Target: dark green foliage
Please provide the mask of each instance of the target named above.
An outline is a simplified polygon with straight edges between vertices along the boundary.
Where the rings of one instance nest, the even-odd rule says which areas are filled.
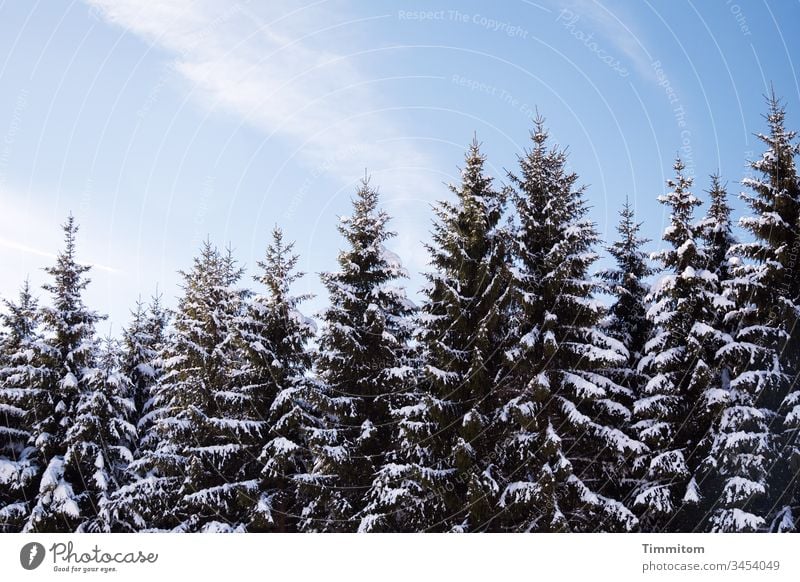
[[[757,136],[767,145],[764,155],[750,164],[756,175],[742,181],[753,193],[741,195],[752,212],[739,220],[753,240],[732,247],[732,279],[727,288],[735,305],[726,318],[733,333],[733,340],[722,355],[730,371],[730,402],[723,414],[714,448],[719,473],[724,481],[723,490],[711,521],[714,531],[757,531],[768,527],[784,531],[794,529],[798,502],[796,476],[800,463],[797,444],[797,431],[800,426],[800,398],[797,391],[798,355],[800,351],[800,330],[797,325],[800,288],[797,260],[800,243],[800,187],[794,161],[800,149],[795,142],[795,132],[786,131],[784,110],[774,95],[769,99],[768,124],[770,133]]]
[[[635,405],[636,431],[652,452],[637,460],[637,474],[641,471],[642,480],[638,486],[634,503],[646,528],[655,531],[692,531],[699,528],[704,517],[703,507],[709,500],[709,493],[704,487],[707,470],[703,463],[709,448],[709,433],[727,398],[727,393],[717,366],[717,351],[729,342],[729,336],[715,326],[720,321],[719,310],[727,307],[727,301],[720,296],[721,286],[717,274],[708,270],[709,260],[702,242],[703,230],[693,223],[694,210],[702,203],[691,193],[692,179],[685,176],[683,162],[678,158],[673,166],[677,176],[666,183],[672,190],[658,199],[670,209],[670,221],[662,238],[669,246],[654,255],[665,271],[653,287],[652,302],[648,315],[653,325],[653,336],[646,344],[646,354],[640,365],[650,378]]]
[[[38,482],[36,478],[41,472],[37,450],[32,440],[33,412],[37,399],[42,398],[41,386],[47,371],[43,368],[41,327],[41,317],[37,300],[33,296],[27,280],[20,291],[18,302],[5,301],[6,313],[2,315],[2,324],[6,332],[0,339],[0,532],[19,532],[30,509],[31,500],[36,496]]]
[[[490,529],[497,510],[498,485],[494,479],[494,419],[499,399],[497,388],[505,371],[504,350],[507,332],[504,317],[509,302],[508,235],[500,226],[504,208],[504,196],[495,190],[484,169],[485,158],[475,140],[467,152],[460,185],[449,187],[457,200],[437,204],[432,245],[428,246],[433,271],[427,274],[426,299],[420,310],[418,335],[421,373],[419,383],[392,413],[397,422],[396,454],[383,468],[373,488],[372,529],[378,524],[390,530],[478,531]]]
[[[384,465],[386,451],[391,449],[393,419],[390,412],[396,395],[402,391],[413,371],[409,365],[410,315],[414,308],[396,282],[407,276],[398,257],[384,248],[384,243],[395,235],[387,229],[388,215],[378,208],[378,193],[365,178],[356,192],[352,216],[342,218],[338,229],[348,245],[338,256],[339,271],[321,275],[330,296],[330,306],[322,315],[323,324],[316,361],[316,369],[326,397],[321,413],[327,421],[325,426],[313,432],[310,444],[314,457],[314,469],[304,479],[302,495],[311,500],[303,512],[301,527],[307,531],[356,531],[364,514],[367,495],[377,470]]]
[[[43,288],[51,294],[51,304],[41,309],[45,337],[41,345],[43,377],[32,411],[31,442],[36,446],[39,465],[42,469],[37,499],[23,528],[27,531],[68,532],[75,530],[87,517],[82,511],[86,484],[79,466],[65,462],[69,430],[76,421],[81,393],[89,390],[86,375],[95,368],[95,325],[102,318],[84,305],[82,295],[90,280],[84,276],[90,267],[78,264],[76,258],[76,235],[79,228],[71,215],[64,224],[65,246],[58,254],[55,266],[44,269],[53,280]]]
[[[299,304],[311,297],[291,295],[290,288],[303,274],[296,271],[298,256],[293,253],[294,243],[284,243],[282,231],[276,226],[264,260],[257,263],[261,270],[254,279],[265,287],[266,293],[253,296],[238,325],[241,345],[245,357],[243,368],[238,374],[243,393],[249,398],[252,417],[264,420],[263,435],[264,444],[258,459],[260,484],[259,493],[248,526],[248,531],[296,531],[299,517],[308,500],[298,496],[299,483],[312,469],[312,460],[308,445],[309,433],[321,425],[315,411],[322,401],[319,387],[309,376],[312,360],[309,344],[316,331],[315,324],[298,311]]]
[[[515,345],[508,353],[509,363],[513,364],[512,380],[503,391],[503,402],[498,417],[502,430],[497,446],[502,487],[500,527],[510,531],[565,531],[630,530],[636,526],[636,518],[620,503],[598,493],[605,457],[618,459],[641,450],[642,445],[600,420],[618,406],[608,396],[620,388],[604,375],[604,368],[621,365],[628,356],[623,346],[598,329],[606,310],[593,296],[599,286],[587,276],[590,265],[597,259],[592,247],[599,241],[593,224],[588,220],[582,189],[576,186],[578,176],[566,170],[566,155],[561,149],[549,147],[543,120],[538,117],[532,134],[533,148],[520,159],[520,175],[509,175],[514,188],[514,201],[519,221],[514,247],[516,264],[513,281],[515,296],[511,326]]]

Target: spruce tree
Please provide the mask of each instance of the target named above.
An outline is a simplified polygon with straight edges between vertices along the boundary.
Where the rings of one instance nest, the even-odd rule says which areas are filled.
[[[294,243],[285,243],[281,229],[275,227],[264,260],[257,263],[261,270],[254,279],[265,287],[266,293],[252,296],[239,325],[245,360],[240,376],[243,392],[250,400],[251,416],[264,424],[260,429],[264,443],[257,460],[259,491],[248,526],[248,531],[296,531],[298,519],[306,501],[298,496],[298,484],[312,469],[308,442],[310,431],[322,427],[316,411],[321,395],[315,381],[309,377],[312,363],[309,344],[316,333],[316,325],[298,310],[300,304],[309,299],[309,295],[292,296],[290,287],[304,274],[296,271],[298,257],[293,251]]]
[[[153,432],[154,420],[159,411],[154,406],[155,389],[163,371],[160,354],[164,347],[169,316],[168,312],[161,304],[161,296],[157,294],[152,297],[148,306],[138,299],[132,312],[132,320],[124,330],[122,336],[122,358],[121,367],[122,373],[132,381],[132,396],[135,412],[133,418],[136,422],[137,440],[132,450],[135,457],[140,458],[146,450],[152,450],[157,441],[157,436]]]
[[[520,158],[520,175],[510,174],[519,224],[514,244],[515,266],[513,277],[515,304],[512,313],[513,346],[506,355],[513,365],[513,379],[505,393],[498,417],[502,430],[499,437],[497,463],[500,469],[500,528],[511,531],[563,531],[630,530],[637,526],[635,517],[620,502],[599,494],[598,466],[606,457],[619,459],[641,449],[641,444],[619,431],[598,421],[607,413],[609,392],[620,389],[602,373],[604,368],[620,366],[628,356],[623,346],[597,329],[605,308],[592,296],[599,286],[588,277],[588,269],[597,257],[593,250],[598,238],[594,225],[586,218],[587,210],[582,188],[576,186],[578,176],[566,169],[566,153],[550,146],[542,117],[535,120],[532,149]]]
[[[4,301],[6,311],[0,318],[4,331],[0,345],[0,532],[11,532],[20,531],[25,518],[28,514],[31,500],[35,495],[35,479],[41,470],[36,448],[32,440],[33,407],[36,400],[42,397],[41,385],[45,375],[41,353],[41,317],[37,299],[32,294],[28,280],[20,290],[18,302]]]
[[[769,109],[766,118],[770,133],[757,135],[767,148],[762,156],[750,164],[756,174],[741,181],[752,193],[741,195],[752,213],[740,219],[739,224],[754,240],[735,245],[731,250],[732,270],[729,293],[736,306],[727,316],[735,337],[722,354],[730,370],[730,403],[722,414],[714,452],[724,485],[710,524],[714,531],[754,531],[769,528],[784,531],[796,529],[797,514],[796,472],[800,458],[797,443],[797,432],[800,425],[800,397],[797,390],[798,354],[800,350],[800,331],[797,325],[800,290],[797,260],[800,243],[800,189],[795,163],[800,147],[795,142],[796,133],[785,129],[785,111],[774,94],[768,101]]]
[[[641,350],[649,335],[651,325],[646,316],[649,287],[645,280],[656,272],[650,265],[647,254],[642,249],[650,240],[639,236],[642,223],[635,222],[635,212],[627,198],[620,213],[620,221],[617,227],[619,239],[606,248],[617,264],[613,268],[602,271],[597,275],[607,284],[613,300],[604,324],[607,333],[624,344],[629,350],[629,360],[627,364],[628,375],[635,375],[635,363],[638,362],[637,351]]]
[[[731,249],[736,243],[734,235],[731,215],[732,209],[728,201],[727,189],[722,183],[720,174],[713,174],[710,179],[711,183],[708,192],[710,203],[704,218],[697,224],[697,230],[704,243],[707,270],[716,275],[721,287],[730,279],[730,257]]]
[[[250,443],[257,427],[245,417],[246,402],[234,379],[241,363],[235,348],[235,321],[240,315],[246,293],[236,285],[243,273],[229,253],[222,255],[210,243],[205,242],[190,271],[183,273],[183,293],[174,316],[173,331],[161,356],[165,369],[157,385],[154,406],[162,410],[156,417],[154,430],[159,442],[132,463],[131,469],[138,477],[129,485],[121,489],[111,507],[114,519],[132,529],[148,529],[183,531],[223,531],[242,530],[257,486],[256,480],[241,478],[255,457]]]
[[[697,235],[702,240],[707,274],[705,290],[712,298],[710,304],[713,312],[711,325],[716,338],[712,345],[719,349],[713,356],[713,367],[710,371],[709,385],[702,405],[705,411],[715,417],[709,431],[700,443],[698,449],[707,455],[702,461],[695,480],[698,499],[694,501],[695,521],[692,525],[694,530],[709,529],[708,519],[716,501],[721,495],[722,480],[718,471],[717,444],[721,442],[719,433],[722,417],[721,413],[730,403],[730,369],[723,355],[728,344],[732,343],[731,328],[725,317],[733,306],[727,290],[730,277],[730,250],[736,242],[732,231],[731,208],[728,202],[726,189],[718,174],[712,174],[710,188],[707,192],[710,200],[707,212],[696,226]]]
[[[123,331],[122,337],[120,369],[123,376],[130,380],[130,399],[134,410],[130,419],[136,430],[136,436],[130,447],[132,458],[120,480],[120,486],[112,492],[106,503],[105,516],[113,531],[127,532],[136,531],[148,527],[138,510],[146,504],[145,478],[142,482],[144,466],[160,440],[155,421],[165,410],[156,405],[156,390],[163,373],[162,356],[166,348],[169,313],[161,304],[160,295],[155,295],[147,307],[141,300],[137,301],[131,313],[133,319]]]
[[[652,255],[661,263],[664,273],[652,288],[652,303],[648,315],[654,327],[653,336],[645,346],[646,353],[639,366],[650,377],[634,407],[638,435],[650,447],[650,453],[637,459],[637,467],[642,476],[634,502],[646,527],[654,531],[694,531],[703,521],[703,505],[707,500],[707,492],[701,487],[708,474],[703,462],[708,452],[710,430],[724,403],[725,396],[717,366],[717,351],[730,339],[716,326],[718,310],[723,307],[718,276],[707,269],[709,262],[702,240],[703,231],[693,221],[694,211],[702,202],[691,193],[692,179],[684,175],[684,163],[677,158],[674,165],[675,178],[667,181],[670,191],[658,199],[670,209],[670,221],[662,238],[670,246]]]
[[[509,297],[508,234],[501,226],[505,196],[493,188],[491,178],[485,174],[485,157],[475,139],[466,153],[460,184],[449,186],[456,199],[437,204],[432,244],[428,246],[433,271],[427,274],[428,283],[418,319],[421,374],[419,385],[392,411],[397,424],[394,452],[377,476],[370,494],[369,529],[482,531],[492,529],[492,519],[497,511],[498,486],[494,476],[494,418],[499,401],[498,388],[506,368],[503,349],[507,333],[504,318]]]
[[[640,397],[648,377],[639,370],[639,364],[644,354],[644,345],[650,337],[652,326],[647,317],[649,285],[646,280],[655,273],[642,246],[651,241],[640,236],[641,223],[636,222],[633,208],[627,198],[620,213],[620,221],[616,229],[620,238],[606,248],[615,261],[615,266],[598,273],[613,301],[601,325],[605,333],[622,344],[629,355],[620,367],[609,367],[605,373],[616,385],[609,387],[607,424],[630,433],[633,403]],[[630,471],[631,459],[624,464],[609,463],[602,469],[606,476],[603,491],[616,498],[627,498],[634,484]]]
[[[349,246],[338,255],[339,271],[322,274],[322,280],[330,295],[330,306],[322,314],[323,324],[316,361],[316,370],[324,390],[326,406],[319,411],[326,420],[325,426],[312,433],[310,444],[314,457],[313,471],[305,476],[301,494],[312,500],[304,509],[300,526],[305,531],[356,531],[360,526],[374,474],[385,462],[385,452],[391,449],[393,419],[390,413],[394,398],[402,391],[413,371],[408,360],[411,329],[409,316],[414,309],[397,280],[408,277],[398,257],[386,249],[384,243],[395,235],[386,228],[389,216],[378,208],[379,194],[366,177],[357,189],[352,216],[340,219],[339,231]]]
[[[107,337],[99,349],[96,367],[84,371],[85,390],[80,393],[74,421],[67,430],[66,452],[64,459],[65,467],[74,470],[80,477],[80,491],[78,495],[82,519],[76,531],[91,532],[109,532],[117,529],[110,502],[112,494],[124,483],[126,466],[133,460],[131,450],[136,438],[135,428],[131,422],[134,412],[132,381],[121,371],[121,353],[117,341]]]
[[[45,337],[42,343],[43,371],[41,390],[31,413],[33,418],[31,440],[37,450],[37,459],[42,470],[38,486],[38,495],[24,526],[24,531],[47,532],[72,532],[87,518],[84,513],[85,489],[84,475],[76,464],[65,462],[69,430],[76,421],[81,394],[90,390],[87,384],[87,372],[95,368],[95,325],[102,318],[84,305],[82,294],[90,280],[85,276],[91,267],[77,263],[76,235],[79,229],[72,215],[63,226],[66,246],[57,254],[56,265],[45,269],[53,280],[43,287],[52,295],[51,304],[42,308],[42,315]]]

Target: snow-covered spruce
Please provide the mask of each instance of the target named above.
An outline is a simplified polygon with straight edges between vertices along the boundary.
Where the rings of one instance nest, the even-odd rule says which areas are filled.
[[[131,464],[131,471],[138,477],[117,492],[111,510],[117,519],[135,528],[182,531],[236,531],[244,528],[252,501],[258,495],[257,460],[263,428],[263,419],[253,418],[248,395],[236,382],[236,371],[242,367],[241,355],[235,348],[235,323],[241,314],[247,293],[237,285],[243,273],[229,252],[222,254],[206,241],[190,272],[183,272],[183,293],[174,316],[173,328],[161,357],[164,371],[157,385],[154,406],[161,410],[153,421],[158,443]]]
[[[45,372],[41,355],[41,318],[37,300],[32,293],[27,279],[20,291],[17,302],[4,301],[5,311],[0,318],[4,332],[0,339],[0,532],[19,532],[30,509],[29,503],[36,495],[36,476],[41,473],[36,449],[32,441],[32,414],[36,401],[44,396],[41,387]]]
[[[613,267],[597,273],[613,300],[606,316],[601,322],[601,329],[612,338],[620,342],[628,352],[628,358],[622,365],[609,367],[605,373],[619,389],[612,385],[608,395],[607,414],[604,419],[606,424],[626,432],[631,432],[632,405],[640,396],[649,378],[638,368],[644,353],[644,346],[652,331],[652,324],[647,317],[649,285],[646,280],[655,273],[643,248],[650,241],[640,236],[641,223],[636,222],[633,208],[627,198],[620,213],[620,221],[617,227],[618,239],[606,248],[616,263]],[[629,473],[633,458],[624,463],[607,462],[604,467],[604,492],[618,499],[628,499],[635,482]]]
[[[586,218],[587,211],[582,188],[576,187],[577,175],[566,170],[566,155],[561,149],[549,146],[543,119],[537,118],[532,136],[533,148],[520,159],[520,175],[510,174],[519,223],[514,242],[515,265],[513,276],[515,299],[510,325],[515,342],[506,354],[512,369],[512,382],[502,393],[495,461],[500,492],[498,504],[503,510],[496,518],[498,528],[510,531],[556,531],[633,530],[637,524],[635,516],[619,502],[598,492],[603,486],[602,461],[607,458],[622,460],[627,455],[643,451],[644,446],[621,431],[603,424],[601,419],[609,413],[610,394],[622,390],[603,373],[605,368],[621,366],[629,357],[623,345],[600,331],[598,325],[606,310],[593,296],[599,285],[588,277],[588,269],[597,257],[592,247],[599,241],[594,225]]]
[[[397,423],[394,452],[381,468],[372,489],[362,530],[419,531],[479,531],[492,529],[500,489],[494,477],[494,424],[505,367],[503,346],[507,345],[505,317],[509,294],[507,259],[508,233],[499,226],[503,216],[504,196],[493,188],[491,178],[484,173],[485,158],[474,140],[467,152],[459,186],[449,186],[456,200],[437,204],[432,243],[429,247],[433,271],[426,274],[428,283],[418,319],[420,381],[391,412]]]
[[[321,275],[331,303],[322,315],[323,324],[316,361],[316,370],[326,397],[320,412],[326,419],[325,425],[312,433],[310,445],[314,458],[312,471],[302,477],[300,495],[311,501],[303,510],[300,527],[306,531],[356,531],[368,515],[365,510],[375,474],[386,463],[387,451],[391,451],[394,420],[390,413],[397,395],[403,392],[412,374],[409,358],[409,342],[411,335],[410,315],[414,308],[397,281],[408,276],[398,257],[383,245],[395,234],[387,229],[388,215],[378,208],[378,193],[365,177],[357,189],[352,215],[341,219],[339,230],[348,247],[338,255],[339,271]]]
[[[265,288],[264,293],[253,295],[237,323],[239,345],[244,357],[242,368],[237,373],[237,381],[248,398],[254,418],[265,421],[262,447],[257,463],[260,468],[258,493],[247,523],[247,531],[296,531],[299,517],[305,505],[313,500],[298,495],[298,485],[312,469],[308,440],[312,430],[320,429],[321,423],[316,411],[321,406],[323,395],[310,373],[312,362],[309,344],[316,331],[316,325],[299,311],[300,304],[311,297],[307,295],[291,295],[291,285],[304,275],[295,271],[299,257],[293,253],[294,243],[284,243],[282,231],[275,226],[264,260],[259,262],[260,272],[254,279]]]
[[[86,369],[82,378],[86,388],[80,394],[74,422],[69,426],[64,459],[65,471],[74,471],[79,477],[80,490],[75,497],[83,519],[76,529],[80,532],[110,532],[117,529],[110,502],[111,496],[124,482],[127,466],[132,460],[131,448],[136,441],[136,431],[131,421],[134,415],[133,386],[130,380],[121,370],[121,350],[116,340],[107,338],[99,348],[95,367]]]
[[[74,218],[64,225],[66,244],[49,272],[51,301],[41,309],[26,284],[16,302],[5,302],[0,319],[0,531],[543,531],[709,530],[716,531],[796,531],[800,512],[797,471],[800,465],[799,312],[800,194],[795,159],[800,151],[779,101],[770,98],[764,154],[752,163],[743,198],[750,210],[740,222],[746,243],[735,243],[725,186],[713,175],[705,218],[691,224],[696,201],[680,168],[664,201],[672,210],[665,251],[656,255],[665,271],[646,299],[642,282],[649,270],[629,205],[623,209],[619,241],[608,248],[617,265],[600,273],[602,284],[588,278],[598,238],[562,151],[550,147],[540,119],[512,189],[494,192],[477,145],[471,146],[454,201],[437,206],[425,303],[417,316],[395,280],[405,276],[398,259],[382,245],[390,237],[374,191],[362,183],[354,214],[340,225],[350,247],[340,255],[340,271],[323,277],[332,298],[319,343],[312,323],[297,312],[302,297],[289,295],[296,259],[276,230],[257,279],[267,290],[254,296],[239,287],[241,271],[231,258],[206,245],[185,279],[174,326],[167,332],[168,313],[157,303],[137,306],[119,345],[94,337],[99,316],[83,303],[87,268],[76,263]],[[503,225],[503,199],[510,195],[517,224]],[[600,288],[614,297],[608,310],[592,297]]]
[[[41,344],[42,366],[41,382],[32,408],[31,443],[36,449],[37,463],[44,470],[38,481],[38,493],[22,529],[29,532],[73,532],[84,522],[95,517],[96,509],[90,502],[88,490],[91,476],[84,473],[74,457],[66,458],[71,431],[80,414],[79,407],[82,396],[93,390],[88,381],[95,366],[95,326],[102,317],[85,306],[82,295],[90,280],[85,275],[90,267],[78,264],[76,258],[76,235],[79,228],[71,215],[63,226],[65,246],[57,255],[56,265],[45,269],[53,280],[43,287],[52,295],[50,305],[42,308],[44,338]]]
[[[800,505],[795,475],[800,457],[796,434],[800,426],[800,393],[797,388],[798,359],[800,352],[800,330],[798,324],[800,285],[797,258],[800,253],[800,189],[795,163],[800,147],[795,142],[795,132],[786,131],[784,110],[773,94],[768,103],[769,133],[758,135],[767,148],[762,156],[750,164],[755,176],[745,178],[742,182],[751,192],[740,195],[750,208],[751,214],[740,219],[739,224],[753,239],[731,248],[732,276],[727,289],[736,306],[727,316],[735,340],[719,354],[730,367],[730,401],[722,417],[712,452],[722,481],[722,491],[711,521],[713,531],[795,530]]]
[[[170,313],[161,305],[161,295],[154,295],[148,306],[138,299],[133,310],[130,324],[123,330],[121,371],[132,382],[132,398],[135,411],[134,415],[137,431],[137,439],[131,451],[136,458],[141,457],[145,450],[152,449],[158,440],[152,428],[158,411],[154,406],[155,389],[163,371],[160,355],[165,346],[166,334]]]
[[[703,229],[693,222],[694,209],[702,202],[691,193],[692,179],[684,175],[684,163],[679,158],[674,163],[675,177],[667,182],[670,191],[658,199],[670,209],[670,220],[662,238],[669,246],[652,255],[663,267],[663,273],[653,286],[648,316],[653,326],[652,337],[647,341],[640,368],[650,377],[634,407],[636,432],[651,452],[637,459],[635,469],[642,477],[635,492],[634,505],[645,528],[652,531],[694,531],[702,526],[712,497],[705,488],[708,468],[704,463],[710,444],[710,431],[727,397],[723,384],[724,378],[717,365],[716,352],[730,341],[730,337],[714,325],[720,323],[719,311],[727,308],[717,273],[708,270],[709,260],[701,235],[714,229],[706,218]],[[713,482],[708,482],[708,489],[713,492]]]
[[[119,479],[117,488],[111,491],[106,503],[106,518],[112,531],[131,532],[141,530],[142,522],[136,519],[137,514],[134,509],[136,496],[130,496],[130,484],[140,478],[136,472],[142,459],[156,448],[160,438],[155,427],[155,420],[164,410],[156,406],[156,389],[163,373],[161,358],[166,346],[166,333],[170,313],[162,307],[160,295],[155,295],[148,306],[138,299],[130,323],[123,331],[122,338],[120,371],[130,382],[131,393],[130,398],[133,409],[131,420],[137,430],[130,448],[132,457],[123,477]]]
[[[731,248],[737,243],[733,234],[733,227],[731,215],[732,209],[728,201],[728,195],[726,187],[718,174],[712,174],[710,187],[707,192],[709,197],[709,206],[705,215],[696,226],[696,231],[699,237],[703,240],[707,270],[716,276],[722,287],[727,287],[727,282],[730,278]],[[719,314],[724,320],[724,311]]]

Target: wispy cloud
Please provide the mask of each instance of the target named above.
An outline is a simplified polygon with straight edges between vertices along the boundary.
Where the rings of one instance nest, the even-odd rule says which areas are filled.
[[[38,257],[48,259],[44,264],[52,264],[58,255],[53,251],[61,248],[63,233],[49,207],[34,199],[43,199],[39,195],[32,197],[6,185],[0,192],[0,207],[4,209],[0,216],[0,263],[7,267],[11,265],[24,268],[28,275],[42,266],[40,261],[31,257]],[[97,254],[84,252],[92,246],[81,244],[79,262],[93,267],[93,269],[113,275],[125,275],[124,270],[107,264],[117,261],[96,262]],[[19,276],[3,283],[16,285],[18,279],[23,279],[26,273],[14,273]],[[83,243],[84,234],[82,230],[79,237]]]
[[[598,0],[558,0],[556,12],[561,11],[567,11],[579,17],[585,24],[587,32],[591,31],[602,37],[603,41],[608,42],[618,54],[618,58],[630,64],[639,75],[648,80],[657,80],[652,67],[652,62],[657,60],[657,56],[651,54],[648,49],[646,40],[628,13],[618,5]]]
[[[56,254],[39,249],[17,241],[0,238],[0,248],[13,251],[17,251],[33,255],[50,259],[54,261],[57,257]],[[119,274],[123,272],[119,269],[94,262],[86,263],[93,268],[102,271],[114,274]]]
[[[400,134],[401,130],[379,112],[385,106],[371,78],[359,70],[347,53],[359,51],[354,47],[345,47],[342,55],[327,48],[331,44],[342,45],[343,39],[365,21],[384,18],[380,15],[353,20],[319,2],[300,8],[288,2],[274,1],[267,3],[173,0],[150,3],[137,0],[87,0],[94,10],[105,19],[125,28],[174,56],[174,70],[191,84],[193,96],[209,107],[237,115],[245,122],[263,131],[267,137],[288,138],[297,149],[296,154],[302,162],[318,165],[327,163],[333,152],[349,148],[358,159],[346,160],[331,170],[350,180],[367,166],[374,168],[416,165],[423,159],[411,144],[399,142],[392,147],[373,148],[376,139]],[[320,41],[336,38],[336,43]]]
[[[285,147],[284,163],[305,166],[311,178],[322,173],[341,184],[341,196],[351,196],[353,182],[363,176],[365,168],[376,176],[375,181],[385,195],[384,205],[415,219],[406,221],[405,243],[395,240],[410,271],[426,270],[428,258],[418,242],[429,238],[428,213],[421,221],[419,208],[445,192],[440,175],[424,170],[434,163],[396,118],[403,106],[385,92],[390,80],[367,69],[360,58],[375,48],[375,38],[359,38],[360,31],[391,15],[377,12],[369,16],[349,16],[342,4],[317,1],[301,7],[287,0],[272,0],[268,3],[241,1],[234,4],[225,0],[165,0],[158,2],[141,2],[137,0],[84,0],[98,17],[126,29],[167,54],[175,73],[187,83],[192,99],[211,110],[229,114]],[[302,194],[290,204],[284,219],[292,218],[308,187],[301,185]],[[312,178],[311,190],[319,188]]]

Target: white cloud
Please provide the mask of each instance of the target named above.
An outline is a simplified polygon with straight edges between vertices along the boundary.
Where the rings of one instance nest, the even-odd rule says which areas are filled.
[[[174,70],[191,84],[193,96],[210,108],[232,113],[270,137],[288,138],[296,147],[300,161],[313,165],[325,164],[334,152],[349,148],[355,153],[336,168],[337,177],[351,180],[366,168],[420,165],[422,157],[409,142],[399,142],[390,147],[373,147],[376,140],[400,134],[400,130],[379,112],[385,106],[369,77],[364,75],[346,54],[334,52],[328,48],[330,36],[335,36],[337,46],[344,43],[337,32],[353,32],[356,22],[318,2],[300,9],[287,2],[252,3],[244,2],[232,4],[223,0],[169,0],[151,3],[137,0],[86,0],[106,20],[121,26],[174,55]],[[419,184],[402,184],[408,191]],[[344,47],[346,52],[357,52],[356,47]]]
[[[427,269],[428,257],[420,241],[429,239],[430,217],[427,202],[446,193],[441,176],[427,168],[437,163],[424,154],[402,126],[392,119],[392,108],[399,105],[383,96],[383,79],[371,76],[360,64],[357,53],[374,47],[374,40],[352,38],[371,20],[383,19],[382,15],[353,19],[342,11],[339,3],[335,13],[328,2],[315,2],[301,8],[287,0],[272,0],[268,3],[242,2],[232,4],[224,0],[165,0],[153,3],[135,0],[86,0],[98,17],[126,29],[169,55],[174,72],[187,82],[192,98],[210,110],[231,114],[264,134],[267,139],[279,139],[287,148],[284,161],[291,164],[293,159],[308,167],[309,192],[317,192],[316,176],[321,173],[342,183],[341,195],[352,196],[352,182],[362,177],[366,167],[384,194],[384,207],[396,218],[391,227],[403,234],[389,244],[402,258],[413,275],[408,288],[418,287],[419,271]],[[319,247],[307,251],[307,258],[319,253]],[[420,219],[420,205],[425,207],[424,219]],[[299,210],[292,204],[289,213]]]
[[[0,238],[0,249],[20,252],[39,257],[43,257],[55,261],[58,256],[54,253],[46,251],[15,241]],[[122,273],[123,272],[119,269],[91,261],[86,263],[94,269],[114,274]]]
[[[0,193],[0,207],[4,208],[0,216],[0,264],[5,265],[5,284],[15,287],[26,277],[40,270],[43,265],[50,265],[56,258],[56,250],[62,247],[63,232],[59,225],[65,217],[56,218],[52,208],[37,201],[31,196],[24,195],[6,186]],[[79,261],[90,266],[95,270],[102,271],[111,275],[124,275],[123,270],[96,260],[91,251],[85,252],[86,248],[103,248],[98,246],[80,244],[80,254]],[[80,238],[82,243],[85,236],[81,229]],[[42,195],[35,198],[41,201]]]
[[[652,81],[658,80],[651,65],[658,58],[648,51],[645,39],[628,13],[619,6],[605,1],[591,0],[559,0],[556,4],[558,11],[567,11],[579,17],[587,26],[585,32],[589,33],[595,31],[603,37],[604,41],[609,42],[619,54],[620,59],[632,65],[639,75]]]

